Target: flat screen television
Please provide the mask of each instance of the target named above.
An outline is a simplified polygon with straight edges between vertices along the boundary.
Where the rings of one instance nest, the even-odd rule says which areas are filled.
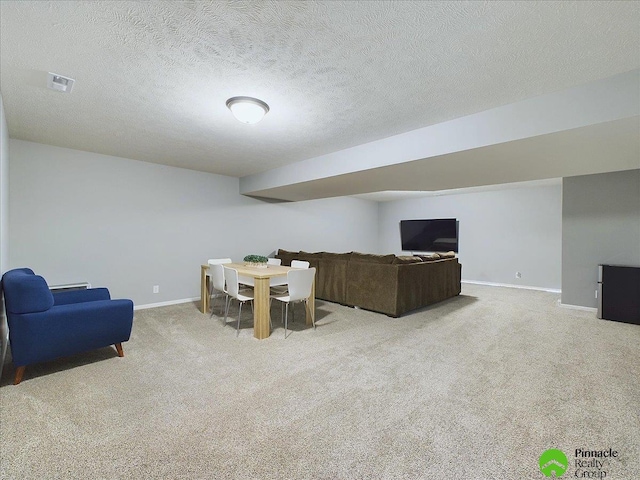
[[[431,219],[409,220],[401,220],[400,224],[401,242],[403,251],[435,252],[442,252],[451,251],[458,252],[458,226],[457,219],[453,218],[445,219]]]

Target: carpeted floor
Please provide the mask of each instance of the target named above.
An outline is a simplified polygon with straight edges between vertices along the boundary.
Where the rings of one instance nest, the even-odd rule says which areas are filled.
[[[21,385],[11,386],[13,367],[5,364],[0,389],[0,479],[542,479],[537,459],[549,447],[564,450],[570,463],[565,477],[576,478],[574,450],[617,450],[620,455],[603,466],[607,479],[640,479],[640,326],[598,320],[593,313],[557,307],[557,294],[464,284],[463,295],[396,319],[321,301],[317,302],[318,329],[305,328],[301,310],[289,338],[284,339],[277,306],[273,311],[275,331],[268,340],[254,340],[249,310],[238,339],[234,327],[199,312],[195,303],[136,312],[131,340],[124,345],[125,358],[118,358],[112,347],[28,368]]]

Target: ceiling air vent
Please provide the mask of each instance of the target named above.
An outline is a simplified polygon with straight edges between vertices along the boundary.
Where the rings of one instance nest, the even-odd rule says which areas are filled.
[[[75,80],[73,79],[49,72],[47,79],[47,84],[48,88],[65,93],[70,93],[74,84]]]

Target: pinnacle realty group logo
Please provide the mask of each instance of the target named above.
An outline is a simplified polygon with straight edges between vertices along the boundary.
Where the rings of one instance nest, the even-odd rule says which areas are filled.
[[[567,469],[568,465],[568,461],[566,455],[561,450],[555,449],[549,449],[542,454],[539,460],[540,469],[543,474],[548,477],[554,476],[555,477],[561,477]]]
[[[575,468],[574,475],[577,478],[596,478],[603,479],[608,477],[612,459],[619,458],[619,452],[610,448],[603,450],[589,450],[580,448],[575,450],[575,455],[574,464]],[[540,471],[547,477],[553,477],[557,478],[562,477],[569,468],[569,462],[565,453],[558,449],[548,449],[540,455],[539,462]]]

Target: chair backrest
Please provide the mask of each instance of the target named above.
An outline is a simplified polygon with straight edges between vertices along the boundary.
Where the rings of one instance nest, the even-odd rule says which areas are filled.
[[[228,295],[233,296],[231,297],[237,298],[239,293],[238,272],[234,269],[223,265],[224,271],[224,277],[226,281]]]
[[[223,292],[225,291],[225,285],[224,264],[210,264],[210,268],[211,282],[214,289]]]
[[[310,297],[316,270],[315,268],[307,268],[309,269],[289,270],[287,274],[288,288],[290,301],[295,301],[305,299]]]
[[[267,260],[267,264],[270,265],[281,265],[282,260],[277,258],[268,258]]]
[[[229,258],[220,258],[216,259],[209,259],[208,262],[209,265],[225,264],[232,263],[232,260]]]
[[[207,274],[211,278],[213,283],[213,287],[217,290],[224,291],[224,272],[222,269],[219,273],[222,277],[222,283],[220,284],[219,282],[216,284],[213,279],[214,273],[214,266],[219,265],[231,263],[233,261],[229,258],[218,258],[216,259],[209,259],[208,262],[209,268]]]
[[[307,261],[293,260],[291,262],[291,267],[294,268],[299,268],[308,269],[310,265],[311,264]]]

